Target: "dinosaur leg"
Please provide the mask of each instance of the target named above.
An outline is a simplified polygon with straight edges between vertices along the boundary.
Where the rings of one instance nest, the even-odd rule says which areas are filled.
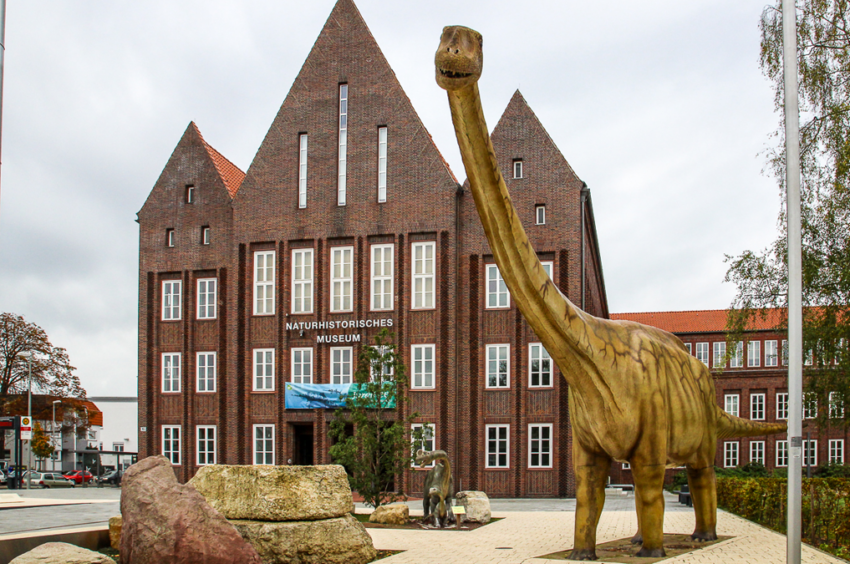
[[[576,476],[576,495],[577,503],[575,517],[574,547],[568,559],[573,560],[596,560],[595,546],[597,525],[602,511],[605,499],[605,484],[610,470],[611,458],[605,454],[591,452],[580,445],[578,441],[573,440],[573,448]]]
[[[705,541],[716,540],[717,507],[715,473],[712,465],[702,468],[687,468],[688,480],[694,508],[696,522],[695,531],[691,536],[692,540]]]
[[[643,544],[636,556],[641,557],[661,557],[666,556],[663,546],[663,524],[664,510],[663,487],[665,468],[664,464],[654,464],[650,465],[634,464],[632,468],[636,491],[636,502],[640,532],[642,536]]]
[[[636,533],[631,540],[631,544],[643,544],[643,538],[641,533],[640,520],[640,514],[638,511],[638,529]],[[640,503],[638,500],[639,495],[639,491],[635,488],[635,498],[636,508]]]

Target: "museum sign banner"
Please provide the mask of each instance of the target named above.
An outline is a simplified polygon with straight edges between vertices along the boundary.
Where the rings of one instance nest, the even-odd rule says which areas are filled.
[[[379,397],[367,391],[365,384],[303,384],[287,383],[285,387],[285,409],[294,409],[338,408],[346,406],[346,399],[350,397],[369,407],[388,409],[392,409],[396,407],[395,394],[392,383],[385,383],[383,390]]]

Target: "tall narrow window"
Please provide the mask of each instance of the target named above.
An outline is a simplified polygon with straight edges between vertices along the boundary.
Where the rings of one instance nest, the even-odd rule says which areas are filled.
[[[197,319],[212,319],[216,318],[217,290],[217,281],[214,277],[209,279],[199,279],[197,283],[198,300]]]
[[[308,136],[306,133],[300,135],[299,144],[299,183],[298,204],[299,208],[307,208],[307,164],[308,142]]]
[[[749,462],[752,463],[765,464],[764,449],[765,451],[765,441],[750,441],[750,455]]]
[[[211,230],[209,226],[203,226],[201,229],[201,245],[209,245],[211,241]]]
[[[435,307],[434,302],[435,251],[435,243],[431,242],[424,243],[414,243],[412,247],[413,261],[413,274],[412,278],[413,290],[413,309],[430,309]]]
[[[415,454],[418,450],[422,450],[426,453],[434,452],[435,446],[435,433],[434,426],[428,423],[413,423],[411,426],[411,440],[412,452]],[[432,462],[424,467],[434,467],[435,463]],[[418,468],[418,465],[414,465],[414,468]],[[420,436],[417,438],[417,431]]]
[[[705,342],[703,343],[696,343],[696,358],[708,367],[709,357],[709,343]]]
[[[782,357],[782,366],[787,366],[789,361],[789,357],[788,340],[782,340],[782,349],[781,353]]]
[[[195,189],[193,185],[187,185],[186,188],[186,203],[193,204],[195,199],[194,197]]]
[[[545,272],[550,279],[554,282],[553,275],[553,269],[554,261],[541,261],[541,264]]]
[[[312,384],[313,378],[313,348],[291,348],[292,360],[292,383],[301,384]]]
[[[776,440],[776,467],[788,467],[788,440]]]
[[[776,416],[777,420],[788,420],[788,392],[784,393],[776,393]]]
[[[181,299],[182,281],[171,281],[163,281],[162,286],[162,299],[163,307],[162,320],[181,320]]]
[[[352,265],[353,247],[336,247],[331,249],[331,312],[343,312],[352,311],[352,287],[353,283],[352,274]]]
[[[509,425],[485,425],[485,430],[487,438],[486,443],[486,468],[509,468]]]
[[[750,420],[765,420],[765,393],[752,393],[750,396]]]
[[[725,394],[725,411],[729,414],[738,417],[739,415],[739,394]]]
[[[840,419],[844,418],[844,396],[842,392],[833,391],[829,393],[828,400],[829,418],[836,419]]]
[[[435,387],[434,374],[434,357],[435,345],[412,345],[412,362],[413,364],[411,389],[432,389]]]
[[[181,353],[162,353],[162,392],[179,393],[181,389],[180,382],[180,375]]]
[[[378,202],[386,202],[387,194],[386,195],[387,187],[387,127],[380,127],[378,130]]]
[[[353,347],[331,347],[331,384],[352,384],[352,363]]]
[[[275,430],[274,425],[254,425],[254,465],[274,465],[275,461]]]
[[[487,309],[498,308],[505,308],[510,306],[509,293],[507,287],[496,264],[486,264],[487,282]]]
[[[809,466],[813,467],[817,466],[817,440],[803,440],[803,461],[802,463],[804,467]]]
[[[502,345],[486,345],[487,357],[487,388],[509,388],[509,344]]]
[[[713,345],[714,349],[713,366],[716,368],[720,367],[724,367],[726,363],[726,342],[715,342]]]
[[[747,360],[747,367],[760,367],[760,345],[761,345],[760,341],[748,341]]]
[[[724,467],[729,468],[738,466],[739,462],[739,442],[724,442]]]
[[[730,368],[741,368],[743,365],[743,341],[738,341],[733,343],[734,350],[732,355],[730,359]]]
[[[346,205],[346,189],[347,167],[347,146],[348,84],[341,84],[339,88],[339,131],[338,164],[338,205],[342,206]]]
[[[274,315],[274,285],[275,251],[259,251],[254,253],[254,315]]]
[[[180,465],[181,461],[180,454],[181,426],[170,426],[164,425],[162,428],[162,454],[170,461],[172,465]]]
[[[294,249],[292,257],[293,286],[292,295],[292,313],[300,314],[313,312],[313,249]]]
[[[371,284],[372,288],[371,297],[371,308],[373,311],[382,310],[393,310],[393,255],[394,247],[392,244],[372,245],[372,257]]]
[[[523,161],[520,159],[514,159],[513,162],[513,178],[518,179],[523,178]]]
[[[200,426],[196,426],[197,442],[197,463],[199,466],[216,464],[216,426]]]
[[[685,346],[687,350],[688,354],[692,354],[692,343],[685,343]]]
[[[274,391],[274,349],[254,349],[254,387],[254,391]]]
[[[169,247],[174,247],[175,245],[175,230],[171,228],[167,229],[166,230],[166,246]]]
[[[803,419],[813,419],[817,417],[818,409],[817,393],[808,392],[810,393],[804,393],[802,415],[803,413]]]
[[[198,352],[196,357],[197,371],[197,392],[216,392],[216,352]]]
[[[393,351],[389,346],[372,347],[378,355],[371,364],[370,369],[370,382],[382,382],[394,375],[394,367],[392,362],[386,362],[390,357],[384,356]]]
[[[531,424],[529,427],[529,468],[552,468],[552,424]]]
[[[765,367],[774,367],[778,365],[778,349],[776,340],[766,340],[765,343]]]
[[[829,442],[829,462],[835,464],[844,464],[844,439],[830,439]]]
[[[529,343],[529,387],[551,387],[552,384],[551,373],[552,362],[549,354],[541,343]]]
[[[545,205],[537,205],[535,208],[536,225],[542,225],[546,223],[546,209]]]

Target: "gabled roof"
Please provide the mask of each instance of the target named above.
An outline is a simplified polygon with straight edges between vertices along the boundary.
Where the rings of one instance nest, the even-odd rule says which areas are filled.
[[[195,130],[202,141],[231,198],[235,197],[246,174],[208,143],[204,138],[194,121],[190,124]]]
[[[658,328],[673,333],[696,333],[727,332],[727,315],[729,310],[717,310],[676,311],[658,312],[618,313],[610,315],[612,320],[624,320],[633,321]],[[783,323],[785,315],[785,310],[779,309],[767,309],[764,316],[756,315],[746,330],[755,331],[775,330]]]

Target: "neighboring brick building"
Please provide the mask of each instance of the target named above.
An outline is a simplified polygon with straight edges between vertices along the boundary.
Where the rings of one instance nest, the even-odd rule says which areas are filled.
[[[139,458],[163,452],[172,459],[180,480],[188,480],[203,463],[329,464],[328,409],[286,409],[284,391],[287,384],[343,384],[351,380],[359,347],[386,325],[395,332],[411,381],[409,408],[435,428],[434,446],[450,453],[457,488],[486,490],[492,497],[574,496],[566,384],[502,286],[471,197],[444,162],[352,1],[338,0],[246,174],[206,143],[194,123],[189,125],[139,214],[140,233],[139,322]],[[598,317],[609,316],[589,190],[572,170],[518,91],[491,135],[501,168],[530,238],[555,283],[573,301]],[[404,478],[408,492],[420,492],[424,472],[412,469]]]
[[[771,310],[766,318],[754,320],[752,324],[726,362],[727,334],[726,330],[727,310],[693,311],[611,314],[612,319],[635,321],[671,332],[681,339],[690,352],[709,366],[714,374],[718,406],[742,418],[771,422],[787,419],[787,338],[784,333],[775,329],[781,322],[782,310]],[[741,466],[754,461],[762,462],[768,469],[787,466],[788,454],[786,434],[719,440],[715,464],[719,467]],[[848,430],[839,426],[819,431],[812,418],[818,410],[829,410],[829,398],[816,398],[803,413],[804,473],[808,462],[813,467],[832,461],[844,463],[846,459],[845,449],[848,442]],[[615,464],[612,470],[612,481],[619,483],[631,483],[631,472],[620,464]]]

